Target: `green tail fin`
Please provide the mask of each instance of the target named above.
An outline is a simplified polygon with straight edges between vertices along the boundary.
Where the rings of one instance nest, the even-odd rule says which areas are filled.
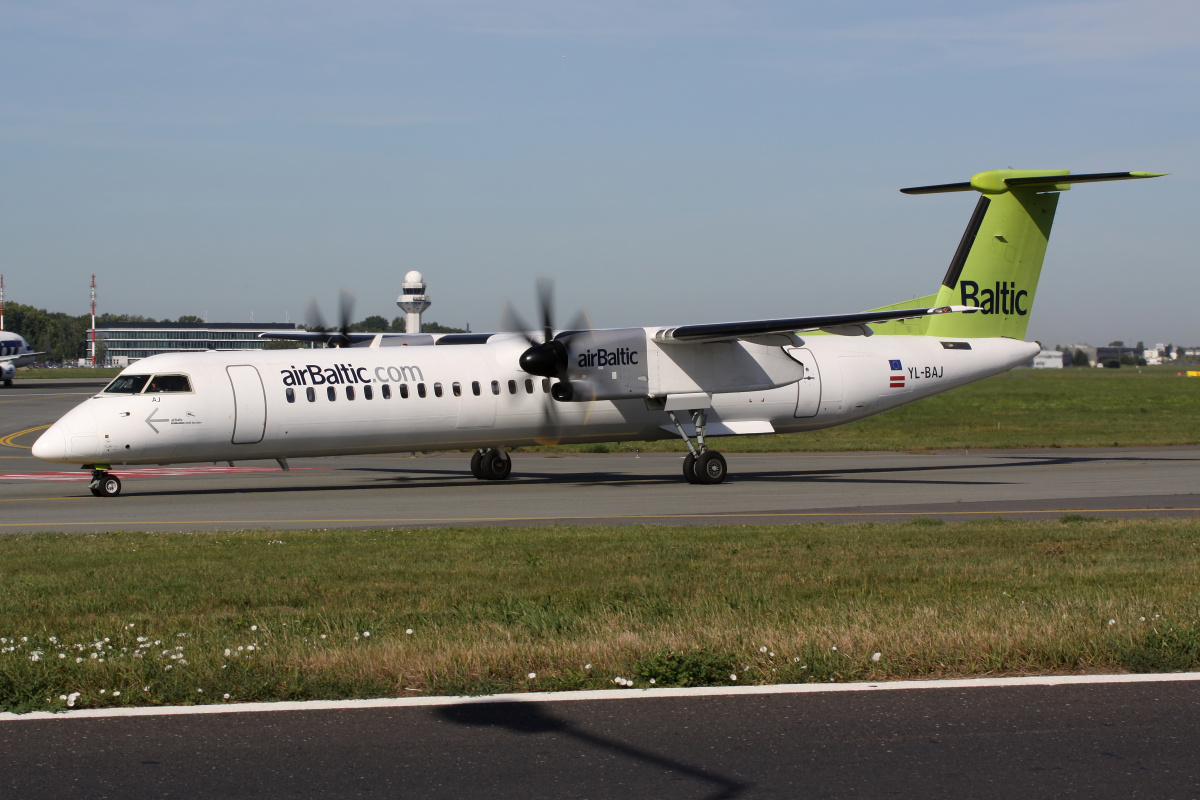
[[[970,182],[904,189],[909,194],[978,190],[982,194],[937,294],[883,307],[893,309],[951,305],[978,307],[979,312],[941,315],[872,325],[874,332],[961,338],[1003,337],[1024,339],[1059,196],[1072,183],[1156,177],[1156,173],[1136,172],[1070,175],[1068,170],[1038,171],[1000,170],[975,174]]]

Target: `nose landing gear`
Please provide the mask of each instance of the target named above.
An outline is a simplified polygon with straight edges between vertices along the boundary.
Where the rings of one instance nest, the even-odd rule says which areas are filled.
[[[93,468],[92,473],[92,479],[89,485],[89,489],[94,496],[101,497],[114,497],[120,494],[122,485],[120,480],[117,476],[112,475],[102,468]]]

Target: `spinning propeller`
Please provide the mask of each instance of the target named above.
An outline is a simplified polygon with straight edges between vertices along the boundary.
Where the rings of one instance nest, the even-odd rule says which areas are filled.
[[[568,343],[575,337],[589,334],[591,327],[587,314],[582,309],[575,314],[566,330],[555,335],[553,306],[554,280],[544,276],[537,279],[537,293],[541,326],[539,331],[528,325],[510,303],[506,303],[502,318],[502,330],[523,335],[531,346],[520,355],[518,362],[520,369],[526,373],[558,381],[552,386],[551,394],[555,401],[567,401],[572,399],[572,388],[568,380]],[[544,427],[549,430],[549,435],[538,439],[540,444],[556,444],[560,436],[560,426],[555,402],[543,405]]]
[[[352,343],[347,335],[350,331],[353,311],[356,296],[344,288],[339,291],[339,319],[340,325],[337,329],[327,327],[315,299],[308,304],[305,314],[306,324],[309,331],[324,334],[323,342],[326,346],[339,347],[347,347]]]

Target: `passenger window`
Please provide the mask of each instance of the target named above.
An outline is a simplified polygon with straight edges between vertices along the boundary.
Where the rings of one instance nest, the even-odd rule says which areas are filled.
[[[327,386],[327,396],[329,401],[336,401],[336,392],[335,387],[331,386]]]
[[[480,396],[481,390],[480,383],[477,381],[472,381],[472,392],[474,396]]]
[[[443,388],[441,382],[435,382],[434,387],[434,392],[435,396],[439,398],[443,396]]]
[[[516,394],[517,390],[517,384],[515,380],[508,380],[508,389],[510,394]]]
[[[402,399],[407,399],[409,396],[409,392],[407,384],[399,384],[399,394]]]
[[[188,393],[192,391],[188,377],[184,375],[169,375],[154,375],[145,389],[144,393],[148,394],[169,393]]]
[[[104,393],[127,394],[136,394],[141,392],[150,376],[148,375],[121,375],[112,381],[103,391]]]
[[[354,388],[351,386],[346,386],[346,396],[347,400],[355,400],[355,395]]]
[[[498,381],[492,380],[491,385],[492,392],[495,396],[500,394],[500,385]]]
[[[295,393],[293,388],[289,387],[290,388],[286,388],[285,395],[288,403],[295,403]]]
[[[532,394],[534,391],[533,383],[532,379],[527,379],[523,382],[525,383],[525,387],[527,394]]]
[[[390,399],[391,395],[390,386],[387,384],[383,384],[381,388],[382,395],[383,399]]]
[[[549,393],[550,389],[550,378],[544,378],[541,380],[543,393]]]
[[[367,385],[363,387],[363,393],[364,399],[370,400],[373,399],[373,391],[371,385]]]
[[[461,386],[460,382],[454,382],[452,385],[453,395],[456,397],[460,397],[462,393]]]
[[[313,387],[307,387],[306,392],[307,400],[310,402],[315,402],[315,391]]]
[[[427,393],[426,392],[426,388],[424,383],[417,383],[417,393],[420,398],[425,398]]]

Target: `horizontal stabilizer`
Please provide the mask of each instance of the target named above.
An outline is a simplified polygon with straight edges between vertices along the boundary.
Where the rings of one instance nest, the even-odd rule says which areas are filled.
[[[1040,171],[1018,170],[994,170],[976,174],[967,182],[905,188],[900,192],[912,195],[950,192],[977,191],[986,194],[999,194],[1015,188],[1040,188],[1046,190],[1061,188],[1073,183],[1084,183],[1159,177],[1166,173],[1138,172],[1117,172],[1070,175],[1067,170],[1044,170]]]

